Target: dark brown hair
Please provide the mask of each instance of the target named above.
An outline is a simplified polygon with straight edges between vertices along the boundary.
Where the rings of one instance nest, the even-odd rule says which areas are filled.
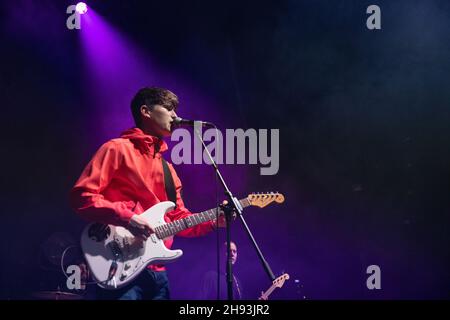
[[[179,101],[177,96],[172,92],[168,90],[163,88],[153,87],[146,87],[140,89],[136,94],[131,102],[131,110],[136,126],[140,127],[141,121],[141,114],[140,109],[142,105],[146,105],[151,109],[156,105],[160,105],[170,110],[176,110],[178,106]]]

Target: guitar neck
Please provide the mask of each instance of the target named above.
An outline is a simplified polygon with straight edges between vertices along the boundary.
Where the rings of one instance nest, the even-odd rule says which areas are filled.
[[[283,285],[285,281],[289,279],[289,275],[286,273],[284,274],[273,281],[273,283],[269,289],[265,292],[263,292],[259,299],[259,300],[263,299],[264,300],[268,300],[269,295],[275,290],[276,287],[281,288]]]
[[[159,239],[163,239],[174,235],[184,230],[195,226],[199,224],[213,220],[217,218],[217,208],[213,208],[199,213],[190,215],[187,217],[159,226],[155,228],[155,232]],[[243,208],[250,206],[251,204],[247,197],[243,199],[239,200],[239,202]]]
[[[266,298],[264,299],[268,299],[268,298],[273,291],[275,290],[276,286],[274,285],[272,285],[267,291],[263,293],[261,297]]]

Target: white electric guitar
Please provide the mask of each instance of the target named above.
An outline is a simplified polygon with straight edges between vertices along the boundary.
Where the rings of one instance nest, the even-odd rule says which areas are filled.
[[[164,244],[163,240],[173,236],[182,231],[204,222],[216,219],[217,208],[205,211],[168,223],[164,219],[165,213],[174,209],[174,202],[165,201],[157,204],[140,214],[152,227],[155,232],[145,241],[136,237],[124,227],[94,223],[87,225],[81,235],[81,246],[92,276],[100,287],[107,289],[116,289],[124,286],[134,279],[150,264],[162,264],[175,261],[183,255],[182,250],[170,250]],[[284,202],[284,196],[279,193],[265,193],[261,194],[250,194],[247,198],[239,200],[242,207],[257,206],[262,208],[273,202],[280,203]]]

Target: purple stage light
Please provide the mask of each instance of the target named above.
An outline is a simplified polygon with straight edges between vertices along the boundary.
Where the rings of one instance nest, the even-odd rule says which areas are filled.
[[[86,13],[88,9],[86,3],[82,2],[78,2],[80,3],[77,3],[76,7],[76,11],[80,14],[82,14]]]

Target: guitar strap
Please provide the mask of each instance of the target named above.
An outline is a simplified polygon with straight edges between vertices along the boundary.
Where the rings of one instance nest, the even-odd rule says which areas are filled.
[[[168,200],[174,202],[176,205],[176,192],[172,175],[171,174],[169,167],[166,161],[163,157],[162,158],[161,156],[164,175],[164,182],[166,194],[168,198]]]

